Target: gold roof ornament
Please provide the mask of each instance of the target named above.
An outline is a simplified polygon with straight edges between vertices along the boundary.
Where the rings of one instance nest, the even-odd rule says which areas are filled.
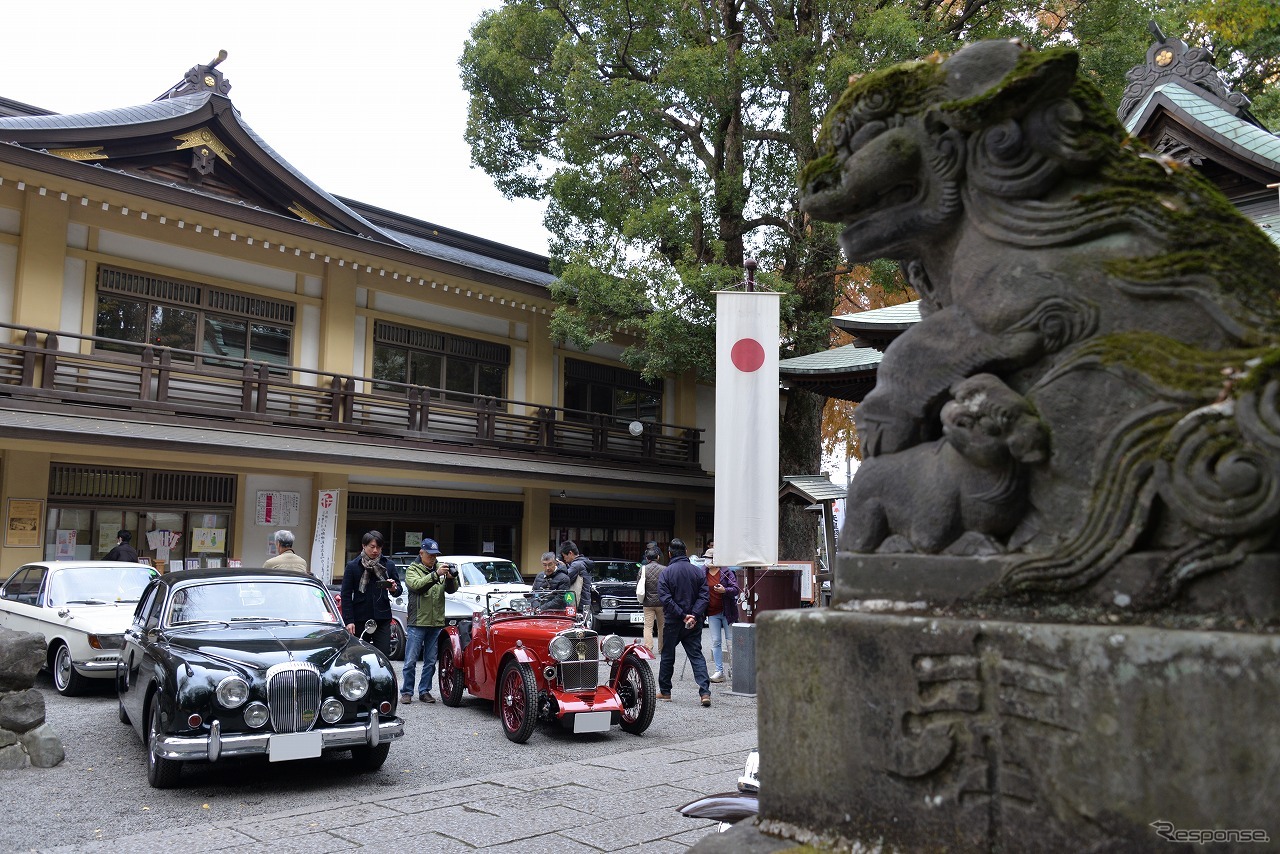
[[[207,147],[222,160],[230,165],[230,158],[236,155],[207,128],[201,128],[173,137],[180,142],[174,150],[181,150],[202,147]]]

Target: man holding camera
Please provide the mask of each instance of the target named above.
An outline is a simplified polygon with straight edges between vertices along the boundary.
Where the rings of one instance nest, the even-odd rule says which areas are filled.
[[[423,538],[419,552],[419,560],[407,567],[406,584],[409,590],[406,632],[407,636],[402,685],[401,704],[410,703],[417,686],[417,661],[420,653],[423,661],[422,679],[418,697],[421,702],[434,703],[431,687],[437,656],[437,645],[445,620],[445,595],[457,591],[459,585],[457,568],[437,561],[440,550],[436,540]]]

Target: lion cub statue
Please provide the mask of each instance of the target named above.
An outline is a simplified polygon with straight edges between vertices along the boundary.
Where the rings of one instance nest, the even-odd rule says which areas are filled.
[[[1079,591],[1093,584],[1131,553],[1153,555],[1158,568],[1138,599],[1149,605],[1167,602],[1195,577],[1232,568],[1252,553],[1274,550],[1280,525],[1280,252],[1196,170],[1153,153],[1128,136],[1092,85],[1076,77],[1077,56],[1067,49],[1030,52],[1014,41],[973,43],[953,55],[902,64],[855,79],[824,120],[817,157],[801,174],[803,210],[842,225],[841,244],[851,262],[895,258],[921,297],[921,320],[887,348],[874,390],[856,413],[866,460],[854,481],[841,547],[863,552],[1003,552],[1002,593]],[[981,441],[961,417],[981,393],[1020,413]],[[1036,422],[1023,439],[1016,424],[1027,417]]]

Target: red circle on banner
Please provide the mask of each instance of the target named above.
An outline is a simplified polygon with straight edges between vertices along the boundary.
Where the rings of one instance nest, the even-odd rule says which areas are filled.
[[[734,343],[730,353],[732,362],[740,371],[748,373],[756,371],[763,365],[765,358],[765,352],[763,346],[756,339],[744,338]]]

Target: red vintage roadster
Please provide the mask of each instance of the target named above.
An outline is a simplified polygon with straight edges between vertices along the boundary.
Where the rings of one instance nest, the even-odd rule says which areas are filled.
[[[582,624],[574,607],[572,592],[543,592],[515,598],[508,593],[488,597],[484,611],[475,613],[469,626],[448,626],[441,638],[438,660],[440,692],[445,705],[460,706],[464,689],[477,697],[494,701],[506,736],[517,744],[528,741],[538,721],[555,721],[577,733],[607,731],[616,723],[625,732],[640,735],[651,725],[656,699],[655,679],[649,662],[654,656],[644,645],[612,635],[602,637]],[[600,662],[609,664],[608,680],[601,685]]]

